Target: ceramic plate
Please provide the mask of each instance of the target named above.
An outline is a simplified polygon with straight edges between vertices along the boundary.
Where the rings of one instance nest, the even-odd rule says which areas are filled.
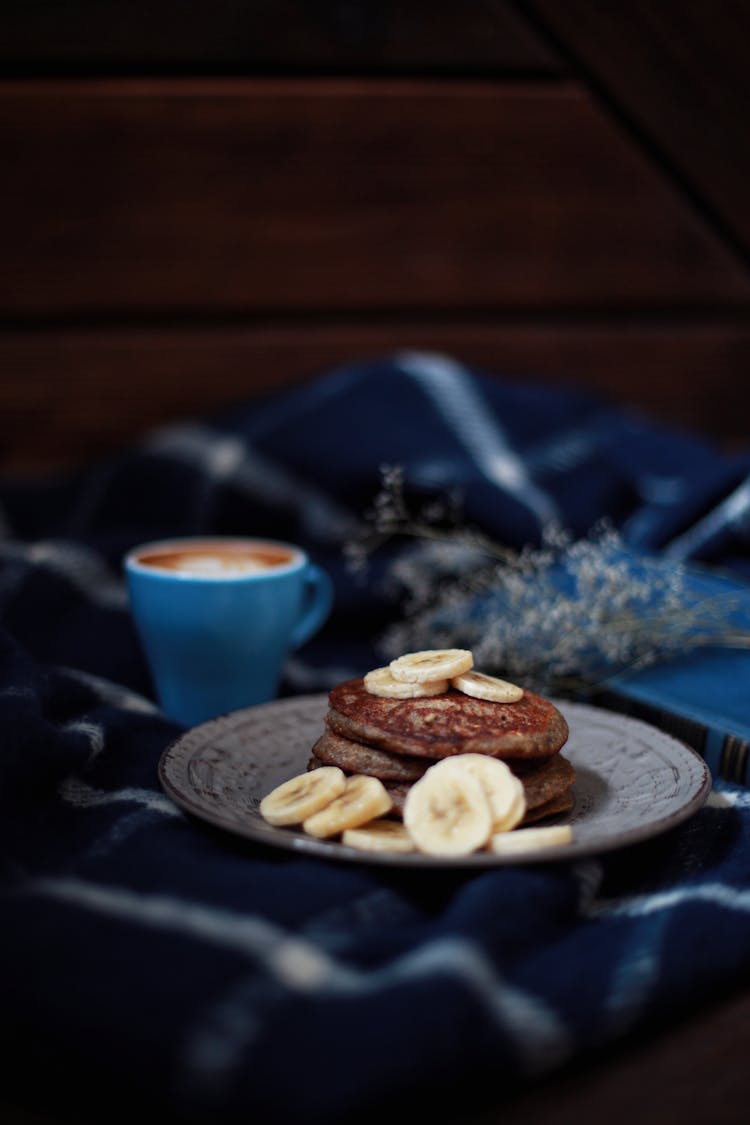
[[[504,857],[482,852],[455,860],[412,854],[388,854],[354,850],[334,841],[318,840],[293,829],[271,827],[261,817],[257,808],[262,797],[284,780],[305,771],[312,745],[323,731],[328,695],[313,695],[282,700],[231,713],[188,731],[165,751],[158,771],[163,788],[181,808],[206,822],[262,844],[332,859],[403,866],[462,866],[481,867],[565,859],[604,852],[650,838],[680,823],[699,809],[710,791],[711,778],[703,760],[682,742],[643,722],[584,704],[556,702],[570,725],[570,735],[563,752],[576,769],[573,810],[554,821],[572,824],[573,842],[547,850]]]

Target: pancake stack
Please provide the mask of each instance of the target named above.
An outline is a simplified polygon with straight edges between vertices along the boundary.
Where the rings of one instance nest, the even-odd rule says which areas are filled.
[[[520,826],[536,823],[569,811],[573,803],[571,788],[576,777],[573,767],[560,752],[568,737],[568,726],[562,714],[551,702],[534,693],[472,670],[473,658],[466,650],[433,650],[407,655],[383,668],[340,684],[330,692],[324,731],[313,746],[308,770],[335,765],[347,775],[363,775],[378,778],[393,801],[389,816],[401,818],[409,791],[437,761],[462,755],[484,755],[503,761],[523,785],[525,804]],[[465,653],[463,671],[456,672],[456,653]],[[448,678],[440,678],[441,666],[455,672]]]

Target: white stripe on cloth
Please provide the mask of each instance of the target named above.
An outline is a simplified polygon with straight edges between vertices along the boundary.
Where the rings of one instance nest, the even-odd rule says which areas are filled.
[[[124,582],[112,573],[103,558],[80,544],[63,540],[41,540],[31,544],[24,544],[17,541],[0,541],[0,558],[50,571],[61,577],[92,604],[111,609],[122,609],[127,607],[127,594]],[[23,584],[25,573],[16,573],[14,584],[16,589]]]
[[[243,442],[238,437],[213,431],[199,424],[177,424],[157,429],[147,436],[140,448],[145,451],[172,455],[200,466],[205,475],[217,482],[231,478],[243,462],[246,452]]]
[[[108,826],[107,830],[91,839],[90,844],[85,853],[86,857],[96,859],[108,856],[115,850],[126,844],[133,835],[153,828],[156,823],[164,823],[166,810],[150,808],[139,804],[133,809],[123,804],[124,813]]]
[[[571,1052],[571,1038],[557,1015],[542,1000],[505,982],[479,947],[466,939],[449,937],[426,943],[379,969],[361,970],[339,962],[321,949],[263,919],[166,896],[142,894],[122,888],[97,885],[70,877],[33,879],[27,886],[29,891],[134,924],[175,931],[256,960],[278,985],[293,993],[356,998],[428,977],[453,977],[468,990],[485,1011],[508,1034],[527,1073],[537,1073],[561,1063]]]
[[[614,969],[610,990],[604,1001],[604,1024],[606,1031],[601,1038],[608,1038],[623,1034],[634,1026],[658,983],[661,973],[664,940],[669,915],[663,914],[649,917],[643,921],[627,944],[619,950],[618,959]]]
[[[312,485],[309,480],[298,477],[252,448],[248,441],[214,431],[206,426],[194,424],[170,427],[154,432],[144,448],[198,467],[205,476],[202,492],[198,498],[192,516],[197,525],[205,524],[208,517],[207,510],[215,485],[229,482],[246,495],[278,510],[294,513],[300,520],[302,525],[315,540],[336,542],[355,533],[360,524],[349,513]]]
[[[731,791],[725,788],[719,789],[715,788],[709,793],[705,806],[719,810],[726,810],[735,808],[744,809],[750,809],[750,792]]]
[[[62,781],[58,788],[58,794],[64,802],[82,810],[100,807],[118,803],[133,803],[170,816],[181,816],[180,811],[175,804],[164,795],[143,788],[127,787],[111,791],[94,788],[79,778],[70,775]]]
[[[662,911],[673,911],[686,904],[702,903],[735,913],[750,914],[750,889],[739,889],[720,883],[714,883],[677,888],[646,895],[625,896],[621,898],[601,901],[591,906],[587,913],[587,917],[625,917],[630,918],[643,917]]]
[[[524,461],[528,469],[538,476],[549,472],[557,474],[570,472],[595,456],[600,449],[600,442],[595,432],[581,428],[573,428],[559,433],[526,451]]]
[[[594,859],[587,859],[571,865],[571,872],[579,884],[578,910],[582,914],[586,914],[597,897],[604,875],[604,869],[600,860]]]
[[[24,699],[30,701],[38,700],[38,695],[29,685],[8,685],[0,689],[0,698],[15,698]]]
[[[105,745],[106,736],[102,725],[85,719],[78,719],[62,724],[61,729],[67,733],[80,734],[89,740],[90,748],[88,760],[89,764],[102,753]]]
[[[144,696],[120,684],[68,666],[60,666],[61,671],[91,689],[99,700],[120,710],[146,714],[159,714],[160,710],[156,704]]]
[[[456,362],[440,355],[406,352],[396,356],[399,367],[421,386],[482,473],[493,483],[510,494],[533,513],[541,526],[560,522],[558,510],[552,499],[531,480],[523,461],[510,446],[502,427],[491,415],[486,403],[468,377],[468,373]]]
[[[726,528],[734,528],[742,526],[750,517],[750,478],[748,478],[701,520],[694,524],[683,534],[667,544],[662,553],[665,557],[679,560],[690,558],[717,534]]]

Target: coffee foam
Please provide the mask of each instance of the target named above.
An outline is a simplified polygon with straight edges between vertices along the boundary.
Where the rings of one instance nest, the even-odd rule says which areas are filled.
[[[182,545],[166,543],[143,550],[136,556],[136,560],[141,566],[182,575],[217,579],[241,577],[266,573],[276,568],[287,566],[295,560],[294,552],[280,545],[263,543],[222,543],[209,540],[203,543]]]
[[[207,555],[189,555],[176,559],[172,569],[180,573],[192,574],[204,577],[229,577],[260,573],[268,570],[278,563],[264,561],[252,557],[232,558],[206,554]]]

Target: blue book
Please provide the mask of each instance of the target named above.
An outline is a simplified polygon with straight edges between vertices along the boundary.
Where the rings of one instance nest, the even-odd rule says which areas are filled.
[[[689,744],[703,756],[712,774],[743,785],[750,785],[750,648],[705,647],[688,651],[681,657],[652,665],[636,673],[617,675],[608,680],[606,690],[591,696],[589,701],[644,719]],[[730,597],[732,601],[731,621],[737,630],[750,636],[750,587],[726,575],[697,570],[691,573],[690,579],[696,591],[707,598]]]

